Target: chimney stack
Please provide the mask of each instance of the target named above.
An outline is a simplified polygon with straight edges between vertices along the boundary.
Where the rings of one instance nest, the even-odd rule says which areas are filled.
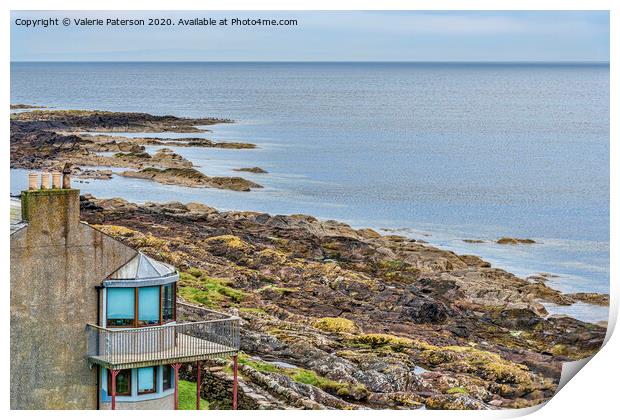
[[[30,229],[39,228],[43,231],[61,234],[71,227],[79,224],[80,209],[79,190],[71,189],[70,176],[71,169],[66,165],[62,175],[58,170],[52,173],[52,185],[50,185],[50,172],[44,172],[40,174],[40,182],[38,173],[28,173],[28,190],[22,191],[21,198],[22,219],[29,222]]]

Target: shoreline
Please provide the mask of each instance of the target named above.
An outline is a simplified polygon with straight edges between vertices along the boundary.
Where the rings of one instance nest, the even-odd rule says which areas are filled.
[[[41,169],[58,167],[63,159],[75,162],[86,168],[74,170],[74,176],[87,180],[111,180],[114,176],[136,178],[166,185],[206,188],[219,188],[246,192],[263,185],[238,176],[207,176],[195,169],[195,163],[183,155],[184,148],[189,146],[195,148],[251,149],[256,148],[256,144],[239,142],[216,142],[203,137],[193,137],[191,133],[211,131],[205,127],[233,121],[214,118],[188,119],[173,117],[158,117],[142,113],[122,113],[103,111],[68,111],[21,104],[12,108],[27,111],[11,114],[12,144],[15,138],[20,139],[25,135],[13,136],[13,123],[18,124],[19,132],[34,130],[49,137],[50,130],[58,136],[47,143],[48,155],[43,156],[37,164],[27,163],[14,158],[12,149],[11,168]],[[508,247],[535,246],[540,244],[522,244],[511,238],[504,246],[506,251],[489,248],[497,239],[462,238],[445,240],[436,240],[436,231],[420,238],[415,228],[388,228],[384,231],[399,232],[410,238],[426,239],[434,245],[445,249],[484,255],[496,265],[513,272],[517,271],[524,278],[536,275],[538,270],[520,269],[511,261],[514,257]],[[70,139],[86,150],[86,154],[67,153],[62,146],[65,139]],[[169,124],[179,122],[184,129],[180,132],[170,132]],[[262,168],[231,168],[236,172],[244,169],[260,173],[269,173]],[[571,287],[576,292],[592,292],[587,285]],[[377,230],[382,229],[371,223],[354,223],[344,220],[355,226],[367,225]],[[552,279],[550,283],[562,290],[566,287]],[[587,316],[582,319],[592,322],[599,321]],[[193,126],[197,123],[206,124],[199,129]],[[606,318],[599,310],[599,318]],[[169,139],[165,133],[174,134]],[[125,135],[129,127],[135,127]],[[486,251],[481,253],[480,246]],[[500,256],[494,259],[493,254]],[[579,317],[579,313],[572,315]]]
[[[411,240],[431,249],[435,248],[443,252],[475,258],[489,264],[489,268],[501,270],[528,282],[535,283],[533,278],[538,277],[542,274],[551,278],[556,277],[556,274],[542,273],[532,273],[528,276],[515,275],[511,270],[499,264],[492,263],[480,256],[469,252],[457,252],[448,247],[435,244],[430,241],[431,233],[424,239],[411,235],[401,234],[393,229],[378,228],[374,226],[352,224],[346,221],[338,220],[300,213],[290,213],[288,214],[269,214],[270,217],[301,217],[314,219],[321,223],[334,223],[349,227],[357,231],[372,231],[383,237],[389,237],[398,240]],[[549,301],[539,301],[546,308],[551,307],[557,311],[549,312],[546,316],[550,317],[557,316],[566,316],[584,322],[599,325],[606,325],[607,317],[600,319],[581,319],[578,315],[561,312],[563,308],[569,308],[573,305],[580,305],[588,308],[600,308],[609,313],[609,293],[603,293],[586,291],[582,292],[567,292],[551,287],[563,296],[573,300],[568,304],[559,304]],[[253,210],[223,209],[201,204],[221,213],[240,214],[246,213],[253,214],[267,214],[260,211]],[[139,206],[151,205],[155,204],[164,207],[177,202],[155,202],[150,199],[139,203],[133,203]],[[132,205],[132,202],[123,197],[97,198],[88,193],[82,194],[97,200],[126,201]],[[581,301],[577,295],[590,295],[585,297]],[[182,205],[194,204],[192,203],[178,203]]]
[[[173,184],[177,201],[155,202],[134,203],[122,198],[96,198],[88,193],[80,196],[81,218],[97,229],[157,259],[177,267],[180,272],[179,299],[198,306],[238,313],[244,320],[241,363],[243,376],[261,389],[274,380],[294,395],[293,402],[314,394],[326,408],[483,408],[487,407],[518,408],[539,404],[553,396],[563,362],[588,357],[601,347],[606,328],[568,316],[550,316],[541,301],[561,306],[584,301],[605,302],[601,295],[569,295],[549,287],[544,280],[531,281],[494,266],[476,255],[461,254],[427,243],[429,237],[413,238],[366,227],[358,229],[340,221],[299,214],[282,215],[246,210],[221,211],[206,204],[183,200],[179,186],[188,180],[164,177],[157,181],[139,179],[147,185]],[[11,167],[25,170],[54,170],[66,162],[119,168],[122,164],[132,170],[198,177],[194,162],[173,150],[146,153],[144,146],[153,139],[123,137],[114,139],[72,134],[78,131],[115,130],[116,124],[138,126],[158,127],[164,133],[182,119],[144,114],[83,111],[40,111],[11,118]],[[502,240],[506,247],[537,246],[524,238]],[[120,183],[111,176],[91,181],[105,185]],[[266,367],[263,360],[278,360],[286,365]],[[244,197],[254,193],[234,191]]]
[[[557,381],[562,362],[588,356],[601,344],[606,328],[567,317],[548,317],[539,301],[543,298],[566,304],[568,297],[541,284],[532,284],[471,255],[460,255],[396,235],[381,235],[371,229],[355,229],[334,220],[321,220],[305,215],[286,216],[246,211],[219,211],[204,204],[175,202],[135,204],[122,199],[97,199],[88,195],[81,197],[82,217],[94,227],[181,269],[180,297],[187,302],[237,312],[246,320],[244,352],[253,357],[271,357],[297,368],[291,370],[266,368],[258,362],[244,361],[250,368],[279,379],[303,368],[342,382],[348,387],[330,404],[393,405],[390,392],[378,391],[383,385],[373,382],[378,374],[371,365],[385,362],[399,370],[409,363],[426,369],[415,374],[427,385],[423,394],[410,395],[413,401],[437,408],[455,407],[459,400],[441,385],[448,377],[466,384],[469,408],[479,408],[480,400],[504,407],[523,407],[548,398],[554,386],[545,380]],[[478,367],[481,359],[498,366],[499,372],[481,372]],[[495,397],[473,397],[471,383],[477,384]],[[337,378],[336,371],[349,373]],[[334,397],[336,390],[326,389]]]

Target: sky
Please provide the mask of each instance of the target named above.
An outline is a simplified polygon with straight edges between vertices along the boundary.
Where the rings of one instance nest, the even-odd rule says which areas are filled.
[[[11,61],[604,61],[609,62],[609,13],[605,11],[348,11],[341,12],[259,11],[177,11],[12,11],[11,16]],[[76,26],[73,20],[79,18],[127,19],[171,18],[175,26]],[[231,26],[231,18],[247,19],[297,19],[297,26]],[[229,19],[229,26],[180,26],[177,20],[193,18]],[[23,27],[24,19],[40,19],[59,18],[59,26]],[[71,20],[67,27],[61,23],[66,17]]]

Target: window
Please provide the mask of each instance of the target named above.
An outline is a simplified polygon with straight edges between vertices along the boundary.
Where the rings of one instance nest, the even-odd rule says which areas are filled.
[[[107,288],[107,326],[134,326],[135,308],[135,295],[134,288]]]
[[[138,289],[138,326],[156,325],[160,323],[160,286],[155,286],[153,287],[144,287]]]
[[[119,396],[124,395],[128,396],[131,395],[131,370],[129,369],[119,371],[116,377],[116,395]],[[108,392],[111,396],[112,392],[112,377],[111,372],[112,371],[108,370]]]
[[[162,286],[162,321],[165,322],[173,321],[175,318],[175,305],[176,283],[173,283]]]
[[[145,368],[137,368],[138,384],[138,394],[156,393],[157,373],[157,367],[147,367]]]
[[[162,368],[163,376],[162,380],[163,384],[163,390],[167,390],[171,388],[172,388],[173,382],[173,370],[171,365],[164,365]]]
[[[161,286],[153,286],[137,288],[125,287],[115,287],[107,288],[107,327],[140,327],[153,325],[157,325],[175,320],[176,314],[176,282]]]

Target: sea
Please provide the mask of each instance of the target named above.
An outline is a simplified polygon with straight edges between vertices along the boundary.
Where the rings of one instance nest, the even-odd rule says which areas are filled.
[[[413,238],[456,252],[479,255],[496,266],[525,277],[542,273],[550,274],[547,284],[564,292],[609,292],[610,187],[610,137],[609,64],[603,63],[230,63],[149,62],[35,63],[11,63],[11,102],[41,105],[57,109],[83,109],[139,112],[186,117],[208,116],[233,119],[234,123],[208,126],[209,132],[148,134],[163,137],[203,137],[218,141],[239,141],[257,144],[257,149],[173,148],[209,176],[242,176],[265,186],[250,192],[187,188],[116,176],[111,180],[90,180],[75,184],[84,192],[100,197],[121,197],[134,202],[159,201],[201,202],[222,210],[252,210],[277,214],[303,213]],[[548,305],[549,311],[595,322],[608,319],[607,307],[580,304],[569,306]],[[11,170],[11,193],[17,193],[26,187],[26,170]],[[505,236],[536,240],[532,245],[499,245],[494,241]],[[233,169],[259,166],[268,174],[237,172]]]

